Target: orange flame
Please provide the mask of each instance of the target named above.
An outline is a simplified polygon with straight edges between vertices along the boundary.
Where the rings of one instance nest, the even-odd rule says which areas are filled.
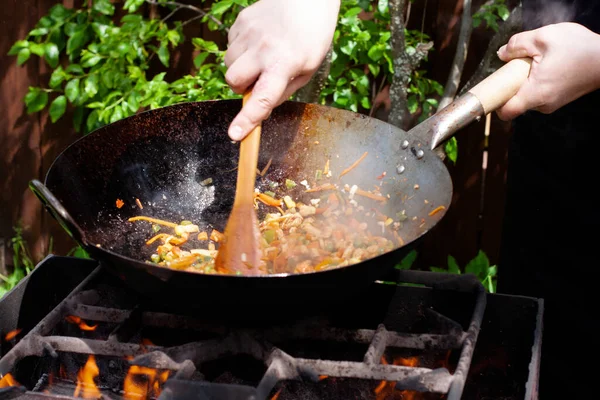
[[[152,398],[157,398],[160,394],[162,385],[169,378],[169,371],[165,371],[160,373],[154,369],[142,366],[132,365],[129,370],[123,384],[124,398],[130,400],[136,400]]]
[[[97,399],[101,397],[101,393],[98,387],[93,380],[99,375],[99,369],[96,363],[94,355],[90,355],[84,367],[79,370],[77,377],[77,386],[74,393],[74,397],[82,397],[88,399]]]
[[[395,389],[395,382],[391,382],[383,380],[379,384],[374,390],[377,400],[392,399],[412,400],[416,400],[416,392],[408,391],[400,391]],[[405,358],[401,357],[396,357],[393,361],[393,365],[399,365],[413,367],[418,366],[418,358],[414,357]],[[380,362],[385,365],[389,364],[383,355]]]
[[[97,325],[90,326],[84,321],[79,317],[70,315],[65,318],[67,322],[78,325],[81,330],[86,331],[94,331],[97,327]]]
[[[15,338],[22,330],[23,329],[15,329],[15,330],[8,332],[5,336],[5,341],[9,341]]]
[[[272,400],[277,400],[280,394],[282,389],[279,389],[271,399]]]
[[[14,378],[10,373],[8,373],[1,379],[0,380],[0,388],[4,388],[14,386],[20,386],[20,385]]]

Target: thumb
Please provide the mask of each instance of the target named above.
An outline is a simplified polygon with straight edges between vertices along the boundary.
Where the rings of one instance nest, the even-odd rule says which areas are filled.
[[[537,31],[533,30],[520,33],[514,35],[509,39],[508,43],[502,46],[497,52],[498,56],[502,61],[507,62],[516,58],[530,57],[532,58],[540,54],[536,44]]]
[[[499,118],[504,121],[508,121],[513,119],[522,114],[528,110],[536,108],[540,105],[535,87],[530,80],[527,80],[513,97],[501,107],[496,110],[496,113]]]

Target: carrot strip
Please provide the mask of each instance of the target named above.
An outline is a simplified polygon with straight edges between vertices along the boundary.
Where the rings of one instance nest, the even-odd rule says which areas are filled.
[[[161,238],[163,238],[167,237],[172,236],[166,233],[159,233],[147,241],[146,244],[149,245],[153,243],[157,240]]]
[[[224,234],[214,229],[213,229],[210,235],[210,239],[215,242],[218,242],[224,239]]]
[[[359,165],[364,159],[368,154],[368,152],[365,152],[364,154],[349,167],[342,171],[342,172],[339,177],[341,178],[343,176],[348,173]]]
[[[143,209],[143,206],[140,200],[138,199],[140,198],[136,198],[135,201],[139,208],[142,209]]]
[[[327,159],[323,172],[323,176],[324,175],[326,176],[329,172],[330,161],[331,160]]]
[[[178,226],[178,224],[167,221],[166,221],[145,216],[135,216],[137,217],[132,217],[127,220],[131,222],[132,222],[141,220],[154,223],[160,225],[162,225],[174,228]]]
[[[329,183],[327,184],[326,184],[309,189],[308,189],[304,192],[315,192],[331,190],[335,190],[337,189],[335,185]]]
[[[201,255],[193,254],[191,255],[186,257],[180,258],[169,263],[168,266],[173,269],[183,269],[188,267],[196,262],[200,256]]]
[[[442,205],[437,207],[429,213],[429,216],[432,216],[445,209],[445,206]]]
[[[116,207],[120,209],[121,208],[123,207],[124,203],[124,201],[120,199],[117,199],[116,202]]]
[[[255,193],[254,198],[255,196],[255,200],[258,200],[267,205],[277,207],[281,207],[283,204],[283,200],[279,199],[276,199],[270,196],[263,193]]]
[[[264,176],[271,165],[272,161],[272,158],[270,158],[267,164],[261,172],[260,171],[260,176]]]
[[[356,194],[361,196],[369,198],[374,200],[383,202],[387,201],[387,198],[386,197],[368,192],[361,189],[357,189]]]

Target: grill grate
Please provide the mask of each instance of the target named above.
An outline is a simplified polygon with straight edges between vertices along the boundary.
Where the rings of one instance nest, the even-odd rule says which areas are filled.
[[[175,372],[165,384],[160,399],[222,399],[267,399],[279,382],[290,380],[318,381],[320,376],[364,379],[396,382],[396,389],[446,394],[449,400],[461,399],[486,305],[486,294],[480,283],[470,275],[461,276],[413,271],[400,271],[399,281],[414,284],[421,284],[437,289],[449,290],[473,294],[471,319],[466,330],[457,322],[430,308],[423,311],[444,332],[440,333],[407,333],[390,330],[382,323],[375,329],[356,329],[332,327],[317,318],[300,321],[292,325],[247,329],[227,327],[221,324],[211,324],[200,318],[146,310],[140,305],[127,309],[100,306],[104,294],[90,284],[102,270],[99,266],[0,360],[0,376],[12,371],[23,358],[30,356],[57,357],[58,353],[94,354],[99,356],[122,357],[131,356],[130,364],[157,369],[167,369]],[[231,355],[248,355],[265,364],[266,371],[257,386],[252,386],[191,380],[201,375],[197,369],[199,365]],[[318,359],[295,357],[286,352],[276,344],[289,339],[301,339],[362,344],[368,347],[361,361]],[[380,360],[388,348],[431,350],[456,350],[461,352],[453,374],[446,368],[431,368],[381,364]],[[189,330],[212,334],[216,337],[172,346],[143,345],[127,342],[144,327],[178,330]],[[51,334],[67,315],[80,317],[85,320],[116,325],[105,339],[97,339],[56,335]],[[23,388],[8,388],[3,395],[22,394]]]

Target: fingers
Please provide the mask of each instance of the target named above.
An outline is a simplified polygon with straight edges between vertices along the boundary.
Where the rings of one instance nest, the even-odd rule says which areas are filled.
[[[260,77],[255,85],[251,96],[243,107],[241,111],[234,119],[231,124],[228,132],[231,139],[237,141],[242,140],[255,127],[269,116],[274,107],[278,105],[288,86],[289,78],[287,75],[269,71],[265,71]]]
[[[237,40],[229,45],[226,51],[224,59],[225,65],[229,67],[240,57],[246,52],[247,48],[247,42],[245,41]]]
[[[535,88],[535,85],[527,81],[519,90],[516,95],[511,98],[507,103],[496,111],[497,116],[504,121],[508,121],[513,119],[524,113],[525,111],[538,108],[542,103],[539,99],[538,92]]]
[[[294,93],[308,83],[312,75],[305,74],[297,77],[292,80],[289,84],[277,105],[279,105],[290,98]]]
[[[225,75],[226,81],[235,93],[241,94],[257,80],[261,72],[261,65],[256,56],[251,52],[246,51],[229,66]]]
[[[511,37],[506,45],[502,46],[498,51],[498,56],[502,61],[507,62],[513,59],[518,58],[529,57],[534,58],[540,54],[537,44],[537,31],[529,31],[516,34]]]

